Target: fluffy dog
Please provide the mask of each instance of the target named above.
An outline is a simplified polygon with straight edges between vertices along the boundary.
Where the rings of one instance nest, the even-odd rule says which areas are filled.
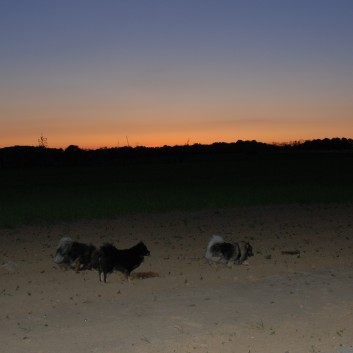
[[[148,250],[146,246],[143,242],[139,242],[139,243],[129,249],[125,249],[121,250],[117,248],[111,244],[105,244],[101,247],[99,251],[98,262],[99,280],[102,281],[102,274],[104,282],[106,282],[106,278],[108,273],[112,273],[114,270],[122,272],[126,276],[127,280],[130,280],[130,275],[132,271],[141,265],[144,260],[144,257],[150,255],[150,251]]]
[[[213,235],[210,240],[206,249],[205,258],[210,262],[225,264],[229,265],[236,264],[243,264],[247,259],[249,257],[253,256],[253,249],[249,242],[242,241],[235,243],[229,243],[225,242],[221,236],[217,235]]]
[[[63,267],[70,268],[74,268],[77,272],[80,270],[90,269],[98,267],[98,252],[95,246],[91,244],[86,244],[75,241],[68,237],[63,237],[60,241],[55,254],[54,258],[54,262],[59,265]]]

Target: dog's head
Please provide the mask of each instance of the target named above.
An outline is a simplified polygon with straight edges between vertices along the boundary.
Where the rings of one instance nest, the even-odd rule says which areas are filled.
[[[69,253],[71,249],[73,243],[72,239],[68,237],[63,237],[60,241],[55,253],[54,258],[54,262],[58,264],[66,263],[70,263],[70,258]]]
[[[138,251],[141,256],[149,256],[150,254],[150,252],[144,243],[142,241],[138,243],[137,246]]]

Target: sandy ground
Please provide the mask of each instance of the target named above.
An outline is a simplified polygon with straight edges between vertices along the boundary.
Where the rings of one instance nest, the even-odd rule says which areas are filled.
[[[353,353],[353,205],[291,205],[246,208],[227,210],[129,216],[113,219],[47,226],[0,230],[1,283],[0,288],[0,352],[50,353],[183,352],[298,353],[312,352]],[[160,277],[134,280],[129,284],[119,272],[110,275],[106,284],[99,282],[97,271],[63,271],[54,264],[52,258],[59,241],[62,236],[69,236],[77,240],[100,245],[104,242],[113,242],[117,247],[126,248],[143,239],[152,254],[135,272],[156,272]],[[208,241],[212,234],[220,234],[228,241],[247,240],[253,245],[255,256],[249,259],[249,266],[210,266],[203,258]],[[300,250],[300,255],[285,255],[282,251]]]

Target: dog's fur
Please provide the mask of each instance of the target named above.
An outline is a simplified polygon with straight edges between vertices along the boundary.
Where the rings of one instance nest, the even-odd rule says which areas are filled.
[[[81,270],[96,268],[98,267],[98,252],[95,246],[91,244],[86,244],[75,241],[68,237],[63,237],[60,241],[55,254],[54,258],[54,262],[59,265],[63,267],[70,268],[74,268],[77,272]]]
[[[150,251],[148,250],[146,246],[143,242],[139,242],[139,243],[132,247],[128,249],[124,249],[120,250],[111,244],[105,244],[100,248],[99,253],[98,265],[99,276],[99,280],[102,281],[102,274],[104,282],[106,282],[106,278],[108,273],[112,273],[114,270],[122,272],[129,281],[130,279],[130,275],[132,271],[141,265],[144,260],[144,257],[150,255]]]
[[[254,255],[252,246],[248,242],[242,241],[235,243],[229,243],[225,242],[221,236],[217,235],[213,235],[210,240],[207,246],[205,257],[210,263],[218,263],[230,265],[235,264],[242,264],[250,257]]]

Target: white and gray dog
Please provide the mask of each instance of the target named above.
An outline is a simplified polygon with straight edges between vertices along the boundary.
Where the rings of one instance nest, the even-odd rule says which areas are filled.
[[[63,237],[60,241],[55,253],[54,258],[54,262],[59,265],[63,267],[70,268],[74,268],[77,272],[80,270],[96,268],[98,267],[98,251],[94,245],[81,243],[73,240],[69,237]]]
[[[235,243],[229,243],[225,242],[221,236],[217,235],[213,235],[210,240],[207,246],[205,257],[210,263],[219,263],[228,265],[237,264],[242,264],[250,257],[254,255],[252,246],[248,242],[242,241]]]

